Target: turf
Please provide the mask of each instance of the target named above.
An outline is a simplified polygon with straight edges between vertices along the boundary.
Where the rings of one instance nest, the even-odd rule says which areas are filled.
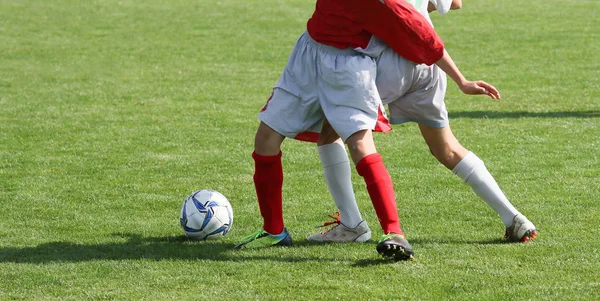
[[[451,84],[446,95],[452,128],[461,143],[482,158],[513,204],[538,226],[538,239],[528,244],[502,243],[503,226],[498,216],[430,155],[414,123],[397,127],[389,134],[376,136],[376,143],[394,180],[403,227],[416,252],[416,261],[392,263],[377,256],[374,243],[314,245],[304,239],[335,210],[324,183],[315,145],[294,141],[284,141],[284,217],[296,246],[235,252],[229,249],[239,240],[262,225],[252,182],[253,166],[251,156],[258,112],[277,80],[292,47],[314,9],[314,0],[94,1],[0,1],[0,300],[217,300],[337,300],[600,300],[599,216],[600,170],[598,133],[600,129],[600,43],[599,2],[594,0],[546,1],[465,1],[463,9],[444,16],[433,14],[434,23],[452,56],[468,78],[487,80],[503,93],[500,101],[464,96]],[[236,215],[231,233],[220,241],[198,242],[186,240],[178,222],[180,204],[191,191],[205,188],[219,190],[231,200]],[[381,232],[361,178],[354,171],[353,180],[361,211],[378,238]]]

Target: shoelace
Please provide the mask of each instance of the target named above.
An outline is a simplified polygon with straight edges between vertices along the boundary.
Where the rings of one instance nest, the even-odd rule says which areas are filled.
[[[323,223],[323,225],[315,227],[318,228],[325,227],[334,224],[338,225],[341,223],[340,214],[339,212],[336,212],[332,215],[328,215],[329,217],[333,219],[333,221],[327,221]],[[321,234],[324,234],[336,227],[335,226],[333,227],[332,227],[326,231],[321,232]]]
[[[384,241],[393,237],[399,237],[403,239],[406,239],[404,235],[391,233],[387,233],[389,234],[385,234],[380,238],[379,242],[380,242]]]

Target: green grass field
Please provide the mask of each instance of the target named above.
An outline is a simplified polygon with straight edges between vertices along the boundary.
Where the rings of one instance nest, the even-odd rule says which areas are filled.
[[[430,155],[414,123],[396,127],[390,134],[376,136],[376,143],[393,178],[403,227],[415,249],[415,261],[394,263],[378,257],[374,243],[314,245],[304,239],[336,209],[325,185],[315,145],[288,140],[284,144],[284,217],[296,245],[291,248],[232,251],[233,244],[262,225],[254,193],[252,152],[258,112],[277,80],[292,47],[314,9],[314,0],[81,1],[67,0],[0,0],[0,300],[543,300],[600,300],[600,134],[600,2],[596,0],[498,1],[464,1],[464,8],[445,16],[433,14],[433,20],[450,53],[468,78],[486,80],[502,91],[502,101],[463,95],[451,84],[446,97],[453,130],[463,145],[482,158],[513,204],[538,226],[538,239],[528,244],[505,244],[501,239],[505,229],[497,215]],[[216,189],[230,198],[236,217],[230,234],[217,242],[196,242],[185,240],[178,219],[180,205],[189,192],[205,188]],[[360,208],[377,238],[381,233],[362,180],[354,171],[353,180]]]

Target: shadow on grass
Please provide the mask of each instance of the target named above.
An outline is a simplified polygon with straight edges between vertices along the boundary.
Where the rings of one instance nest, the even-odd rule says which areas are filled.
[[[101,260],[135,260],[148,259],[157,261],[174,259],[183,260],[205,260],[241,262],[251,260],[265,260],[285,262],[306,262],[317,261],[321,262],[328,259],[321,256],[300,256],[296,253],[291,256],[282,256],[280,252],[274,252],[273,256],[258,255],[254,252],[250,253],[243,250],[232,250],[234,244],[222,242],[218,240],[200,242],[191,240],[183,236],[145,237],[136,234],[124,233],[117,233],[113,235],[127,240],[123,242],[117,242],[94,244],[81,244],[70,242],[51,242],[32,247],[10,247],[0,248],[0,262],[25,263],[72,262],[79,262]],[[412,245],[427,244],[497,244],[506,243],[502,240],[493,240],[474,242],[462,240],[449,240],[432,238],[411,240]],[[394,263],[394,261],[381,258],[375,252],[373,257],[362,259],[356,262],[353,266],[365,266]],[[324,245],[301,240],[294,243],[294,247],[316,247]],[[371,242],[367,245],[374,250],[375,242]],[[328,258],[332,261],[344,260],[344,258]],[[344,249],[345,245],[340,243],[338,247]]]
[[[93,244],[81,244],[70,242],[52,242],[39,245],[34,247],[15,248],[0,248],[0,262],[31,263],[58,262],[74,262],[98,260],[152,259],[159,261],[165,259],[221,259],[223,252],[231,249],[234,245],[216,241],[195,242],[183,236],[149,237],[143,237],[139,235],[126,233],[117,233],[113,236],[125,238],[126,242],[117,242]]]
[[[256,255],[256,250],[233,250],[234,244],[224,242],[220,240],[206,241],[195,241],[183,236],[145,237],[136,234],[126,233],[116,233],[112,236],[123,238],[127,241],[93,244],[82,244],[70,242],[51,242],[32,247],[8,247],[0,248],[0,263],[10,262],[17,263],[80,262],[102,260],[153,260],[157,261],[174,259],[179,260],[203,260],[241,262],[252,260],[276,261],[285,262],[306,262],[327,260],[320,256],[298,256],[297,253],[289,256],[283,255],[279,252],[273,252],[273,255]],[[304,241],[294,242],[294,247],[308,247],[317,245]],[[341,260],[332,257],[332,261]]]
[[[352,266],[357,267],[365,267],[382,265],[397,264],[410,264],[411,260],[405,261],[398,261],[391,259],[380,257],[375,259],[373,258],[362,259],[353,264]]]
[[[433,238],[421,239],[410,239],[410,243],[414,246],[425,245],[438,245],[442,244],[451,245],[488,245],[505,244],[509,243],[502,239],[493,239],[477,241],[472,241],[455,239],[439,238]],[[397,264],[410,263],[410,261],[397,261],[390,259],[384,259],[380,257],[376,259],[371,258],[367,258],[363,259],[357,261],[353,266],[358,267],[364,267],[399,263]],[[416,255],[418,259],[418,249],[415,249]]]
[[[513,118],[600,118],[600,110],[589,110],[587,111],[574,111],[552,112],[533,112],[521,111],[509,112],[487,111],[473,111],[453,112],[449,112],[449,119],[466,118],[492,118],[496,119]]]
[[[477,241],[469,241],[471,240],[456,238],[458,239],[449,239],[446,237],[442,238],[430,237],[428,238],[422,238],[410,239],[410,243],[413,245],[426,245],[430,244],[431,245],[448,244],[455,245],[459,244],[478,245],[488,245],[503,244],[507,244],[511,243],[501,238],[497,238]]]

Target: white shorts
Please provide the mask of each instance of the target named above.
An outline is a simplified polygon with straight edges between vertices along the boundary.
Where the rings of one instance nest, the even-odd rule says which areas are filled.
[[[390,123],[399,124],[411,121],[440,129],[449,125],[448,114],[444,100],[447,82],[445,73],[435,65],[429,66],[422,64],[417,65],[400,56],[388,47],[378,59],[376,83],[383,103],[388,105]]]
[[[280,78],[274,88],[271,96],[259,114],[259,119],[277,132],[287,137],[313,142],[318,139],[323,121],[325,117],[344,141],[358,131],[369,129],[377,129],[384,132],[390,129],[375,82],[376,70],[376,60],[351,49],[341,49],[317,43],[305,32],[296,43]]]

